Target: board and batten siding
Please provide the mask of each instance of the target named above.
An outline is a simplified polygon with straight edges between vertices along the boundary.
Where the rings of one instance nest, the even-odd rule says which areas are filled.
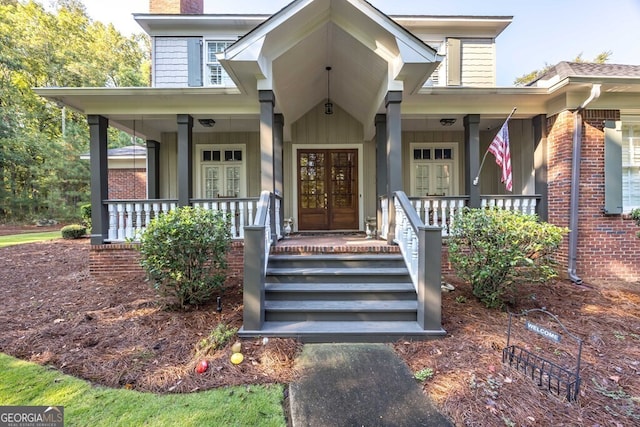
[[[492,39],[462,39],[461,46],[461,74],[462,86],[470,86],[481,87],[485,86],[492,87],[496,86],[495,44]]]
[[[195,39],[192,37],[154,37],[153,82],[153,87],[187,87],[189,82],[188,51],[189,40]]]
[[[509,133],[513,186],[513,193],[507,192],[504,185],[501,181],[501,169],[495,162],[495,157],[489,153],[482,169],[479,182],[481,194],[511,194],[515,195],[536,194],[535,187],[534,155],[535,149],[532,119],[520,120],[511,119],[509,123]],[[499,130],[498,128],[480,132],[480,147],[481,157],[486,152],[491,142]]]
[[[245,146],[245,169],[247,184],[247,197],[258,197],[260,193],[260,145],[258,132],[220,132],[216,133],[193,133],[193,140],[194,147],[193,154],[193,180],[193,197],[197,198],[200,183],[195,182],[197,175],[195,169],[199,164],[197,157],[198,145],[203,144]],[[177,133],[162,133],[160,153],[160,198],[177,199]]]
[[[457,143],[455,165],[457,172],[457,181],[460,194],[464,194],[464,166],[465,162],[464,153],[464,132],[460,131],[404,131],[402,134],[402,153],[403,165],[407,165],[403,169],[403,186],[406,194],[410,195],[411,191],[411,169],[413,154],[411,151],[411,143]]]

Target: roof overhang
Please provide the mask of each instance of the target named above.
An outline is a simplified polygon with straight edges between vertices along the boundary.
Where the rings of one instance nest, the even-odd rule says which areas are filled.
[[[434,50],[390,18],[363,0],[299,0],[293,2],[253,30],[217,57],[243,93],[254,94],[259,90],[273,90],[276,96],[277,109],[283,113],[287,122],[291,124],[331,94],[331,100],[365,125],[365,134],[372,135],[375,114],[382,111],[384,97],[389,90],[399,90],[407,94],[416,93],[443,59]],[[332,67],[330,85],[325,67]]]
[[[207,88],[35,88],[36,93],[60,105],[65,105],[83,114],[92,114],[106,116],[113,126],[145,138],[160,140],[162,132],[175,132],[177,128],[177,114],[191,114],[195,119],[194,132],[259,131],[260,108],[257,99],[235,91]],[[431,120],[438,129],[438,119],[446,117],[461,118],[469,114],[480,114],[482,127],[493,127],[496,121],[503,120],[513,107],[518,107],[514,118],[530,118],[540,114],[550,116],[564,110],[577,108],[588,97],[593,83],[601,84],[601,96],[588,107],[602,109],[637,110],[640,103],[640,79],[601,78],[568,78],[550,88],[522,87],[478,88],[446,87],[426,87],[411,95],[404,97],[401,106],[403,123],[414,122],[412,129],[419,124],[422,129],[432,126]],[[196,121],[200,118],[215,118],[215,128],[205,128]],[[463,120],[459,120],[453,129],[461,129]]]

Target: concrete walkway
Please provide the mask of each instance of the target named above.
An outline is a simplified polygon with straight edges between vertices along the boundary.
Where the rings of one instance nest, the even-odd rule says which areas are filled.
[[[298,367],[301,371],[301,378],[290,386],[290,398],[291,420],[293,427],[369,427],[382,426],[386,427],[453,426],[451,422],[438,412],[435,407],[422,392],[420,386],[404,363],[389,346],[382,344],[350,344],[306,344],[298,361]]]

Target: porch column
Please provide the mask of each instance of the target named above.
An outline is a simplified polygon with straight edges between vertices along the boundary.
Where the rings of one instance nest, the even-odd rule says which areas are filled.
[[[99,115],[88,115],[87,118],[90,130],[90,164],[91,176],[90,180],[91,198],[91,216],[92,224],[91,245],[98,245],[103,244],[108,237],[109,216],[108,211],[108,207],[103,202],[108,199],[108,170],[107,139],[108,119]]]
[[[387,166],[386,151],[387,133],[386,122],[387,118],[385,114],[377,114],[375,117],[375,123],[376,133],[375,137],[376,149],[376,210],[377,230],[379,234],[382,224],[382,208],[378,199],[381,196],[388,194],[387,187]]]
[[[146,144],[147,152],[146,170],[147,180],[147,199],[159,199],[160,190],[159,181],[159,167],[160,163],[159,156],[160,145],[158,141],[151,140],[147,140]]]
[[[385,114],[377,114],[375,117],[376,137],[376,195],[377,197],[388,194],[387,189],[388,184],[387,181],[387,152],[386,148],[387,140],[387,118]]]
[[[481,206],[480,187],[473,184],[473,180],[477,176],[480,165],[480,144],[479,129],[480,115],[476,114],[471,114],[464,117],[465,158],[466,162],[465,178],[465,190],[467,195],[469,195],[469,207],[474,208],[478,208]]]
[[[272,90],[259,90],[260,114],[260,138],[261,160],[261,179],[261,190],[273,192],[275,184],[274,169],[275,169],[274,160],[274,113],[275,97]]]
[[[177,169],[178,181],[177,193],[178,197],[178,206],[188,206],[192,195],[193,172],[192,167],[192,140],[193,116],[186,114],[180,114],[177,116],[178,130],[178,137],[177,141],[178,149]]]
[[[533,118],[534,146],[535,189],[536,194],[540,194],[541,198],[536,207],[536,212],[540,220],[547,221],[548,217],[548,168],[547,145],[547,138],[546,115],[539,115]]]
[[[283,150],[284,128],[284,118],[282,114],[274,114],[274,138],[273,142],[274,146],[274,189],[276,194],[283,195],[283,176],[284,172],[283,165]]]
[[[393,199],[393,193],[403,189],[402,179],[401,120],[401,112],[402,92],[398,91],[389,91],[385,99],[386,109],[386,137],[387,183],[387,193],[389,205],[389,229],[387,241],[391,245],[395,238],[395,209]]]

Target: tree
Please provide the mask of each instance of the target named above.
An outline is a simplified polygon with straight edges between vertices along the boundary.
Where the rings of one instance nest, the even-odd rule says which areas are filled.
[[[534,70],[519,77],[514,80],[514,84],[517,86],[525,86],[530,83],[534,81],[543,75],[554,66],[546,63],[542,69]],[[602,64],[607,62],[612,54],[612,51],[603,51],[595,57],[592,61],[584,60],[582,57],[582,53],[580,53],[570,62],[587,63],[593,63]]]
[[[140,35],[126,37],[117,32],[112,25],[106,26],[89,18],[82,2],[78,0],[56,0],[51,12],[32,0],[25,2],[6,0],[0,0],[0,221],[17,220],[41,217],[55,217],[62,218],[79,215],[78,206],[89,199],[89,164],[79,161],[79,155],[88,152],[88,127],[84,117],[36,96],[33,87],[88,87],[143,86],[149,85],[149,39]],[[109,130],[110,143],[119,147],[131,139],[119,131]],[[64,135],[62,131],[63,116],[66,125]]]

